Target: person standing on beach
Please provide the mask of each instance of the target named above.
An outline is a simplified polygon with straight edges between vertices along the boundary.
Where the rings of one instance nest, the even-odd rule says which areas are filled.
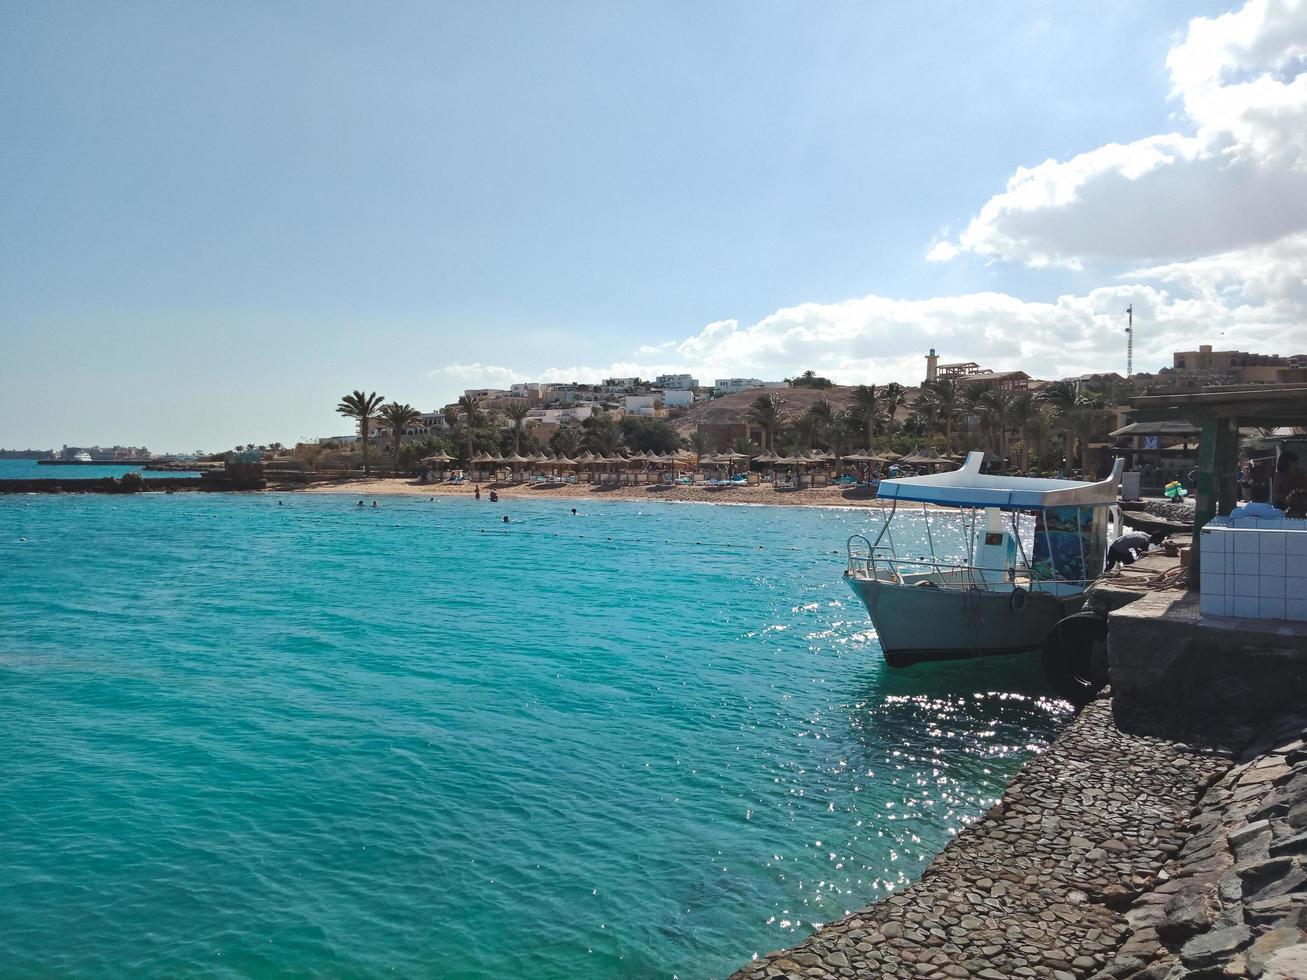
[[[479,501],[481,498],[481,492],[478,484],[474,490],[474,495],[475,499]]]

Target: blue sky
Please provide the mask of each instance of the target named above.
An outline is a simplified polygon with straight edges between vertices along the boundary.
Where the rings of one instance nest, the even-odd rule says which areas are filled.
[[[1163,242],[1144,255],[1113,251],[1111,200],[1075,228],[1106,226],[1107,245],[1050,241],[1038,207],[975,224],[1017,170],[1159,135],[1202,131],[1167,62],[1196,18],[1238,6],[1200,3],[602,3],[176,4],[4,4],[0,17],[0,289],[0,446],[135,442],[165,451],[315,436],[343,428],[331,410],[339,393],[361,386],[430,409],[472,384],[630,368],[747,373],[826,368],[843,380],[883,380],[919,362],[922,344],[939,335],[960,357],[1070,371],[1105,356],[1091,344],[1073,356],[1017,343],[1025,318],[1072,296],[1108,317],[1125,293],[1096,300],[1095,290],[1127,288],[1133,271],[1204,258]],[[916,331],[838,323],[847,303],[871,297],[912,308]],[[1006,326],[986,304],[984,330],[934,313],[939,300],[986,294],[1021,304]],[[1237,338],[1253,344],[1281,339],[1261,320]],[[734,341],[717,345],[704,326],[724,322]],[[780,312],[789,317],[782,342],[766,331]],[[827,348],[790,342],[798,335],[827,338]],[[1302,9],[1289,3],[1290,49]],[[1155,358],[1175,335],[1159,330]]]

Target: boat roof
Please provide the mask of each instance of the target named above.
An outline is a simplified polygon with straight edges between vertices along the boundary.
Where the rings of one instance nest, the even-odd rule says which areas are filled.
[[[879,498],[924,502],[957,507],[996,507],[1009,510],[1024,510],[1074,506],[1107,506],[1117,503],[1123,460],[1116,458],[1111,475],[1107,479],[1096,482],[1021,477],[980,473],[984,454],[973,450],[959,470],[924,476],[881,480],[877,494]]]

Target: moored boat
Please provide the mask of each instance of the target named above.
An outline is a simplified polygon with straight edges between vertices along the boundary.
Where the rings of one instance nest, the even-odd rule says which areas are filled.
[[[981,473],[983,454],[973,451],[958,471],[919,477],[882,480],[877,495],[885,501],[882,523],[873,536],[855,535],[849,539],[846,579],[866,608],[876,628],[887,663],[899,667],[923,661],[1037,650],[1057,624],[1082,608],[1087,587],[1104,569],[1108,541],[1119,533],[1121,518],[1116,506],[1123,461],[1117,460],[1109,478],[1096,482],[1025,478]],[[921,503],[929,555],[898,553],[892,527],[911,503]],[[952,531],[962,530],[962,545],[958,552],[939,554],[932,528],[951,520]]]

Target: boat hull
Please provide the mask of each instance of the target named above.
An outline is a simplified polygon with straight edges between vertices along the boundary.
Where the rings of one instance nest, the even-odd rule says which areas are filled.
[[[962,659],[985,655],[1023,652],[1038,649],[1057,622],[1082,608],[1084,596],[1058,597],[1047,593],[1023,591],[1016,599],[1011,591],[986,591],[933,588],[892,583],[848,576],[847,582],[866,608],[876,629],[888,665],[898,667],[922,661]]]

